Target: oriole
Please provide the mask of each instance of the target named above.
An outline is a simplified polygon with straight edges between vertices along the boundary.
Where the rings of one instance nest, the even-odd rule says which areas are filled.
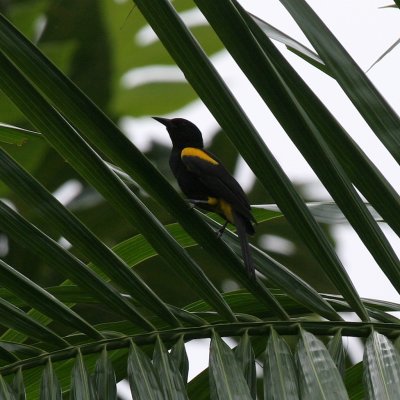
[[[254,234],[253,222],[255,221],[251,213],[250,205],[244,192],[239,184],[226,169],[218,158],[204,149],[202,135],[199,129],[191,122],[185,119],[179,118],[170,119],[157,117],[152,117],[165,126],[171,139],[173,147],[170,156],[169,165],[182,191],[192,203],[203,209],[216,212],[227,221],[219,232],[221,235],[228,222],[236,226],[240,241],[244,264],[249,275],[253,280],[255,277],[255,270],[247,235]]]

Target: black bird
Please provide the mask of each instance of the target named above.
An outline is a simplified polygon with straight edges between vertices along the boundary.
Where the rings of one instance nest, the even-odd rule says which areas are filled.
[[[211,153],[203,149],[203,141],[201,132],[193,123],[185,119],[179,118],[170,119],[157,117],[152,117],[166,127],[173,145],[169,161],[170,168],[185,196],[194,204],[203,209],[216,212],[227,221],[219,232],[221,236],[228,222],[236,226],[240,242],[245,267],[250,277],[255,280],[255,270],[247,235],[254,234],[253,224],[255,220],[251,213],[250,205],[242,188],[217,158]]]

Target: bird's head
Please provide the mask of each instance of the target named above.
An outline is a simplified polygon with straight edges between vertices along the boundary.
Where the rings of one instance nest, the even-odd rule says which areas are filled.
[[[152,117],[157,121],[165,126],[170,136],[172,143],[175,148],[194,147],[199,148],[203,148],[203,142],[202,135],[200,131],[195,124],[185,119],[181,118],[175,118],[171,119],[156,117]]]

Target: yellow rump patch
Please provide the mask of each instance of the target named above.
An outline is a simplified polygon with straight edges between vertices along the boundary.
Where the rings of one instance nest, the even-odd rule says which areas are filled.
[[[219,204],[219,208],[221,212],[230,223],[234,224],[233,210],[231,204],[222,199],[220,199]]]
[[[213,197],[208,197],[207,203],[212,206],[217,206],[219,201],[217,198]]]
[[[214,165],[218,165],[219,163],[202,150],[197,148],[189,147],[187,147],[182,150],[181,154],[181,158],[186,157],[197,157],[210,163]]]
[[[233,210],[231,204],[224,200],[213,197],[208,197],[207,203],[211,206],[214,207],[215,212],[219,213],[221,215],[228,221],[233,224],[234,224]]]

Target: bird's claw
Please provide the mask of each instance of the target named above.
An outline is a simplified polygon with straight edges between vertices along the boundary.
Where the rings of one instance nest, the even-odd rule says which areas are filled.
[[[222,237],[223,234],[228,223],[228,221],[226,221],[222,227],[216,231],[217,235],[217,237],[218,239]]]

